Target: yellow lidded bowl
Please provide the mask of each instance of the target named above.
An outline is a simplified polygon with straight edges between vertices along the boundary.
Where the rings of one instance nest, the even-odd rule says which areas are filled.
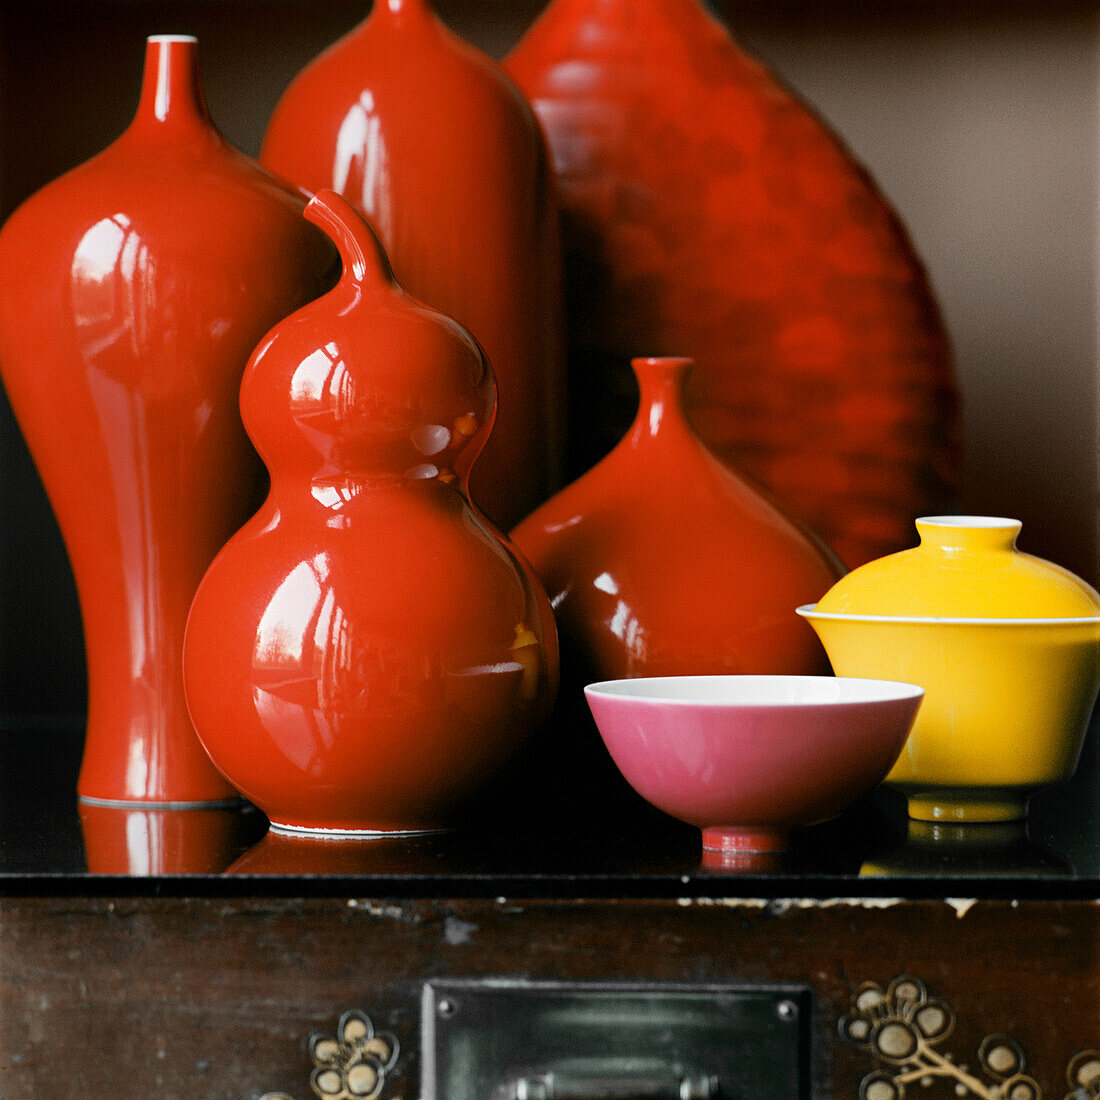
[[[906,793],[911,817],[922,820],[1003,821],[1024,817],[1028,796],[1037,788],[1069,778],[1076,766],[1100,684],[1100,594],[1070,571],[1016,549],[1020,521],[983,516],[943,516],[918,519],[919,546],[863,565],[836,583],[817,604],[798,608],[819,635],[837,676],[901,680],[923,686],[927,694],[905,748],[885,781]]]

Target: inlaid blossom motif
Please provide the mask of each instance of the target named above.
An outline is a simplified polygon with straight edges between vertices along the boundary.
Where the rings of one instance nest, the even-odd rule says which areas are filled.
[[[977,1052],[981,1077],[938,1048],[954,1029],[955,1013],[944,1001],[930,996],[923,982],[904,975],[885,988],[869,981],[857,989],[848,1012],[839,1021],[840,1036],[871,1053],[882,1065],[862,1078],[858,1100],[904,1100],[909,1085],[931,1086],[938,1081],[953,1083],[955,1095],[983,1100],[1043,1100],[1043,1092],[1037,1081],[1026,1073],[1027,1056],[1019,1041],[1002,1034],[991,1034],[982,1041]],[[1073,1056],[1065,1073],[1070,1089],[1062,1100],[1100,1100],[1100,1049],[1086,1049]]]
[[[387,1076],[397,1062],[400,1048],[396,1037],[386,1032],[376,1032],[371,1018],[361,1010],[350,1010],[340,1018],[335,1035],[315,1034],[309,1039],[309,1054],[314,1067],[310,1079],[310,1086],[314,1095],[322,1100],[375,1100],[382,1096]],[[287,1093],[267,1093],[261,1100],[293,1100]]]
[[[1100,1096],[1100,1050],[1091,1049],[1078,1053],[1071,1062],[1067,1071],[1067,1079],[1070,1086],[1070,1092],[1066,1094],[1065,1100],[1097,1100]]]
[[[868,1074],[860,1084],[860,1100],[903,1100],[908,1086],[916,1084],[927,1085],[940,1078],[954,1081],[956,1095],[984,1100],[1042,1100],[1042,1092],[1036,1081],[1026,1074],[1026,1053],[1020,1044],[1006,1035],[987,1035],[977,1052],[985,1080],[937,1049],[952,1032],[956,1014],[944,1001],[931,997],[923,983],[913,977],[898,977],[885,989],[874,983],[865,983],[855,994],[850,1011],[840,1021],[841,1036],[871,1052],[888,1066]],[[1078,1100],[1072,1095],[1066,1100]]]

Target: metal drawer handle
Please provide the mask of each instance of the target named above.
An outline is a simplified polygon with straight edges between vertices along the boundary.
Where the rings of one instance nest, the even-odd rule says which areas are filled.
[[[552,1072],[519,1079],[505,1093],[506,1100],[711,1100],[718,1097],[718,1082],[712,1076],[671,1074],[667,1076],[597,1076],[583,1077]]]

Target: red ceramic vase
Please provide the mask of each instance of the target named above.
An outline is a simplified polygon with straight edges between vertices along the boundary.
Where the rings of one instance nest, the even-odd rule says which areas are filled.
[[[218,549],[257,505],[263,472],[241,426],[236,395],[250,350],[275,321],[317,294],[334,258],[330,243],[301,217],[304,199],[222,139],[210,119],[200,84],[196,40],[158,35],[148,40],[143,88],[134,122],[106,151],[37,192],[12,215],[0,234],[0,367],[8,394],[56,514],[74,571],[82,611],[89,677],[89,716],[78,793],[88,800],[152,803],[193,803],[237,797],[204,754],[187,716],[181,671],[184,624],[195,587]]]
[[[563,398],[558,227],[545,141],[530,106],[497,64],[456,37],[436,19],[427,0],[377,0],[368,19],[306,67],[287,89],[270,120],[260,157],[264,165],[313,191],[331,187],[367,217],[388,252],[398,280],[409,293],[452,316],[473,333],[492,362],[499,393],[496,425],[473,474],[472,497],[498,527],[510,528],[559,486]]]
[[[687,421],[681,400],[691,361],[680,357],[633,360],[642,397],[633,426],[612,452],[514,529],[513,539],[531,562],[551,598],[559,631],[562,686],[554,724],[555,740],[531,772],[532,797],[552,803],[565,790],[592,824],[616,828],[646,809],[623,780],[604,747],[584,700],[583,687],[591,682],[643,676],[727,674],[813,674],[829,672],[824,651],[794,611],[804,596],[815,600],[834,583],[840,570],[818,544],[706,449]]]
[[[642,395],[634,424],[619,445],[590,471],[549,501],[515,529],[512,536],[542,580],[556,613],[564,665],[567,659],[574,676],[573,689],[593,681],[642,676],[728,674],[816,674],[829,669],[823,650],[794,610],[804,598],[815,602],[838,579],[839,569],[819,545],[706,449],[688,423],[681,402],[690,360],[681,358],[634,359],[633,364]]]
[[[509,56],[505,66],[529,97],[548,134],[561,197],[567,301],[572,474],[587,468],[622,435],[634,407],[628,357],[640,346],[661,354],[690,354],[698,363],[686,399],[691,421],[713,452],[770,490],[789,512],[821,534],[850,566],[908,545],[913,518],[944,507],[956,483],[956,399],[947,341],[925,274],[896,216],[837,138],[759,63],[743,52],[698,0],[554,0]]]
[[[335,192],[321,191],[305,211],[335,239],[345,267],[336,289],[279,324],[256,349],[242,382],[241,405],[245,426],[272,474],[268,501],[216,558],[198,590],[187,627],[185,677],[191,712],[203,743],[225,776],[267,814],[275,829],[328,835],[414,832],[462,822],[549,714],[557,679],[557,643],[549,601],[528,568],[470,504],[466,491],[470,469],[492,426],[492,372],[480,347],[461,326],[401,292],[367,223]]]

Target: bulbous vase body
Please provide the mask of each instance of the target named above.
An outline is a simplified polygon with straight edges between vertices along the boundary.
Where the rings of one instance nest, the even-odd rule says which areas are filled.
[[[727,674],[814,674],[827,669],[823,649],[795,612],[801,593],[823,594],[836,580],[839,572],[831,557],[775,507],[709,453],[688,424],[681,403],[689,359],[635,359],[642,400],[633,427],[615,449],[596,466],[541,507],[514,530],[513,537],[541,579],[555,609],[563,651],[585,682],[643,676]]]
[[[268,501],[216,558],[197,592],[186,633],[185,676],[191,712],[205,747],[227,778],[265,812],[277,829],[330,835],[431,830],[460,822],[515,759],[549,712],[557,682],[556,635],[548,599],[527,567],[469,503],[466,485],[474,457],[492,428],[492,374],[480,346],[459,325],[405,295],[395,283],[367,223],[335,192],[321,191],[306,212],[338,240],[345,271],[336,289],[279,324],[257,349],[244,376],[240,400],[245,426],[272,473]]]
[[[687,393],[687,413],[713,453],[767,489],[787,512],[819,533],[850,567],[906,545],[913,516],[944,508],[956,483],[956,398],[947,342],[926,276],[898,220],[866,174],[832,133],[736,43],[697,0],[553,0],[505,62],[544,124],[560,191],[568,326],[570,473],[586,469],[620,438],[630,421],[634,397],[628,359],[641,346],[663,355],[689,355],[697,361]]]
[[[377,0],[368,19],[315,60],[293,81],[273,112],[260,157],[274,171],[313,191],[328,187],[344,196],[369,220],[388,253],[399,283],[412,295],[460,321],[486,350],[498,383],[498,411],[494,430],[472,475],[472,496],[495,524],[507,530],[559,486],[563,394],[557,214],[544,138],[530,106],[497,64],[456,37],[436,19],[427,0]]]
[[[74,571],[83,619],[89,678],[89,722],[78,791],[83,799],[184,804],[237,796],[206,758],[187,716],[181,673],[184,623],[199,578],[220,547],[257,505],[263,472],[239,422],[238,387],[250,350],[275,321],[317,294],[334,257],[328,240],[301,217],[305,199],[228,144],[213,127],[202,96],[195,39],[178,37],[149,38],[141,102],[130,128],[104,152],[36,193],[13,214],[0,234],[0,367],[7,392],[56,514]]]

